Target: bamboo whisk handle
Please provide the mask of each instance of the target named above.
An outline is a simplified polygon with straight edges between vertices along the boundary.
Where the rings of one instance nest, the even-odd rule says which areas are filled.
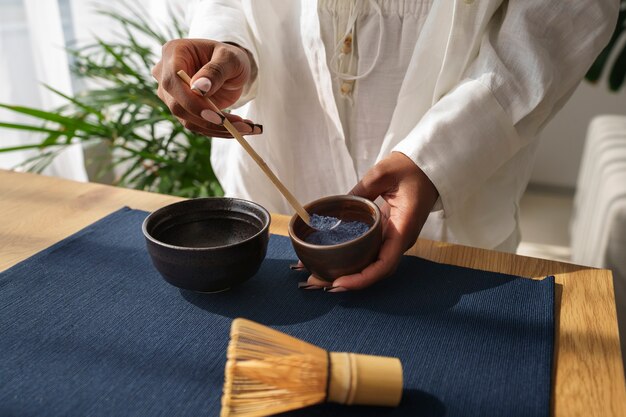
[[[401,362],[398,358],[384,357],[342,352],[330,352],[330,374],[328,392],[328,401],[349,405],[357,404],[362,405],[388,406],[393,407],[399,405],[402,396],[403,386],[403,374]]]
[[[308,225],[310,225],[310,217],[308,213],[295,197],[271,170],[265,161],[261,157],[249,144],[215,104],[206,96],[205,99],[213,110],[222,117],[224,126],[244,149],[247,153],[256,163],[281,193],[304,221]],[[176,74],[189,85],[191,82],[191,78],[184,70],[180,70]]]

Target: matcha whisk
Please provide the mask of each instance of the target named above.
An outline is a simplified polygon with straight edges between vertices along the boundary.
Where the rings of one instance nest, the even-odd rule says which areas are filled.
[[[233,320],[230,335],[231,339],[228,347],[222,403],[221,417],[261,417],[297,409],[327,401],[350,405],[397,406],[401,401],[403,381],[402,365],[399,359],[342,352],[328,352],[323,349],[260,324],[241,318]]]
[[[249,144],[215,104],[207,97],[205,98],[212,110],[222,117],[224,126],[238,142],[272,182],[295,210],[305,223],[311,227],[316,228],[311,222],[309,214],[294,196],[272,171],[267,164],[261,157]],[[183,70],[178,70],[177,75],[189,85],[191,84],[191,79],[187,73]]]

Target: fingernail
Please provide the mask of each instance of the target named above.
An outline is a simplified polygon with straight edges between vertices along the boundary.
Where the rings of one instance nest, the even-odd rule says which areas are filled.
[[[305,281],[298,283],[298,287],[299,289],[308,290],[319,290],[323,288],[325,287],[323,287],[314,285],[309,283]]]
[[[262,134],[263,132],[263,126],[258,124],[254,124],[252,133],[257,134]]]
[[[212,85],[211,81],[207,78],[203,77],[198,79],[192,84],[191,89],[199,91],[202,95],[204,95],[210,90]]]
[[[300,270],[304,269],[304,266],[296,263],[297,264],[293,264],[289,265],[289,268],[292,270]]]
[[[211,110],[207,109],[204,109],[200,114],[201,117],[211,123],[220,125],[223,124],[224,118],[215,112]]]
[[[251,133],[253,130],[253,128],[248,124],[244,122],[234,122],[233,125],[240,133]]]
[[[346,288],[339,286],[332,286],[330,287],[324,287],[324,291],[327,292],[334,292],[332,293],[339,292],[346,292],[347,290]]]

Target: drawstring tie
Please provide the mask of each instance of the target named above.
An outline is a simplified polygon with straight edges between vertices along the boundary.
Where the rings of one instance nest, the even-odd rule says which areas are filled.
[[[356,23],[359,13],[357,4],[362,5],[363,3],[357,0],[353,0],[350,5],[350,10],[346,30],[335,46],[329,65],[331,72],[337,77],[340,82],[340,90],[342,97],[348,99],[353,105],[352,92],[354,82],[365,77],[371,73],[375,66],[380,56],[384,33],[384,20],[381,8],[375,0],[369,0],[370,7],[374,9],[378,15],[379,19],[379,36],[376,54],[372,63],[368,69],[361,74],[353,74],[355,63],[354,51],[353,44],[356,31]],[[334,36],[337,40],[337,22],[335,19],[334,24]]]

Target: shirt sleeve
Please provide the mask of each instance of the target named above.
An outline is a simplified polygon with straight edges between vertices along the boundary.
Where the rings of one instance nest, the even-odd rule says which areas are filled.
[[[245,87],[241,97],[230,108],[236,108],[241,107],[256,96],[257,86],[256,68],[258,60],[257,50],[255,40],[242,5],[241,0],[196,0],[190,5],[187,11],[187,19],[189,23],[188,38],[210,39],[216,41],[235,44],[245,49],[249,52],[248,56],[252,58],[252,76]]]
[[[447,217],[460,210],[466,200],[508,160],[532,140],[540,129],[569,98],[597,55],[608,41],[614,27],[619,7],[619,0],[574,0],[564,1],[512,0],[504,3],[492,18],[481,40],[478,56],[471,62],[458,85],[432,106],[408,135],[393,150],[407,155],[423,170],[439,191],[441,207]]]

